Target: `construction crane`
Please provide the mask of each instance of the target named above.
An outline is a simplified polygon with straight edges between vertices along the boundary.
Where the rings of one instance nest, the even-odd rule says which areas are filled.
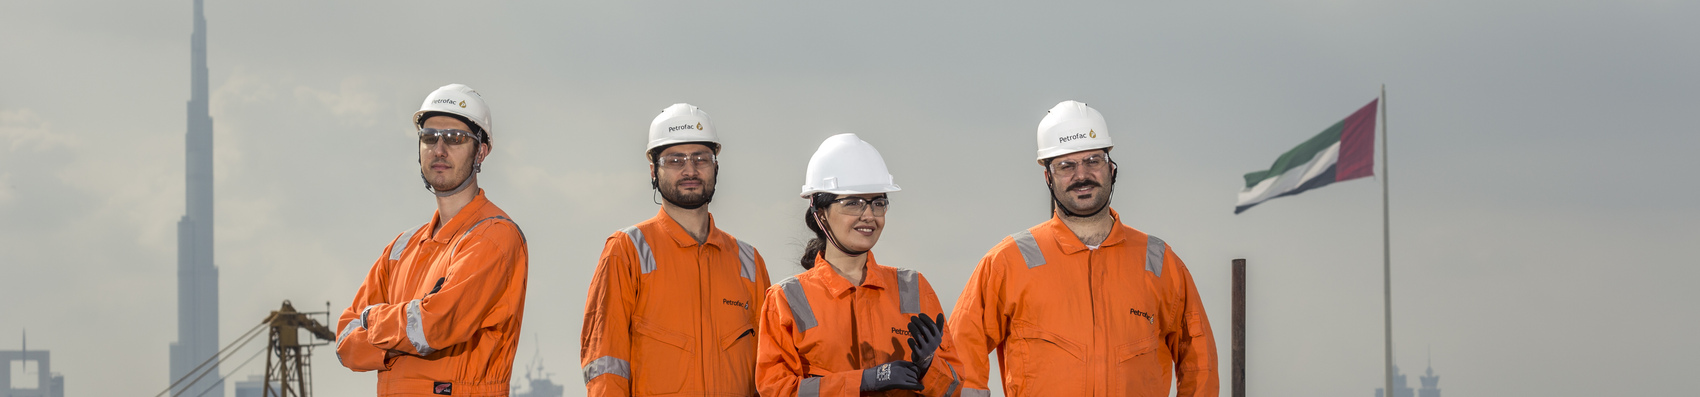
[[[311,393],[311,383],[310,359],[312,347],[325,345],[335,341],[336,335],[332,330],[308,316],[314,314],[328,314],[328,310],[321,313],[309,313],[297,312],[289,301],[285,300],[279,310],[273,311],[264,322],[270,329],[265,377],[264,379],[265,397],[308,397]],[[301,343],[299,337],[300,330],[304,330],[324,343]],[[278,390],[272,390],[273,381],[277,382]]]
[[[211,372],[218,365],[231,358],[252,340],[259,336],[261,328],[269,330],[266,349],[251,356],[230,372],[235,373],[261,354],[267,355],[263,397],[308,397],[312,393],[310,365],[311,347],[326,345],[335,341],[336,335],[328,327],[308,316],[324,314],[329,322],[329,301],[325,312],[297,312],[289,301],[285,299],[279,310],[273,311],[262,321],[167,387],[155,396],[183,397],[182,393],[209,375],[215,375],[217,384],[221,384],[229,375],[219,376]],[[324,343],[301,343],[300,338],[301,329]],[[215,388],[207,388],[200,395],[187,397],[200,397]]]

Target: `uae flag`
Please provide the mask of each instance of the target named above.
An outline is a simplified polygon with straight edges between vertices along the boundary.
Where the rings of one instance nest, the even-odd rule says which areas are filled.
[[[1269,169],[1245,174],[1245,189],[1239,192],[1235,215],[1267,200],[1297,194],[1334,183],[1373,175],[1375,127],[1378,99],[1364,106],[1346,118],[1281,155]]]

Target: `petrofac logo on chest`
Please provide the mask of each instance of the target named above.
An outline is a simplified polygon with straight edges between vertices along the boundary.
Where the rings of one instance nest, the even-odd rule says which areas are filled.
[[[747,302],[728,300],[730,299],[723,299],[723,303],[727,305],[735,306],[740,307],[746,310],[749,310],[749,306]]]
[[[1154,323],[1154,318],[1151,314],[1141,311],[1137,309],[1130,309],[1130,314],[1137,316],[1142,317],[1148,320],[1148,323]]]
[[[893,334],[904,336],[909,336],[912,334],[908,330],[895,327],[891,327],[890,329]]]

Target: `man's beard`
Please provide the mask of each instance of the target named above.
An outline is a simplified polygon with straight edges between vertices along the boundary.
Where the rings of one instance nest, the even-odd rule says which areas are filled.
[[[1106,186],[1094,180],[1083,180],[1071,184],[1061,192],[1053,191],[1052,194],[1057,206],[1062,210],[1063,215],[1079,217],[1088,217],[1098,214],[1107,206],[1113,191],[1113,186]],[[1093,201],[1084,208],[1072,208],[1069,203],[1076,203],[1075,194],[1071,190],[1082,187],[1100,187],[1091,199]]]
[[[439,182],[430,180],[428,176],[425,178],[429,185],[437,192],[447,192],[458,188],[474,175],[472,167],[467,166],[465,167],[457,167],[456,173],[458,177],[447,181]],[[431,164],[435,164],[439,161],[455,166],[452,162],[446,159],[438,160],[434,158]],[[429,164],[421,169],[422,176],[428,175],[429,170]],[[473,153],[470,157],[475,157],[477,153]],[[472,163],[472,160],[467,163]]]
[[[701,178],[689,178],[687,179],[682,179],[671,184],[661,186],[660,193],[664,200],[678,207],[689,210],[693,210],[701,207],[711,202],[715,191],[713,184],[702,180]],[[694,180],[702,182],[702,191],[699,193],[681,193],[677,187],[678,183],[689,180]]]

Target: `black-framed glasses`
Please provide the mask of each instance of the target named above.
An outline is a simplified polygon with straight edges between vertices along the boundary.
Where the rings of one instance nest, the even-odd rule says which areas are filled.
[[[837,213],[844,215],[859,216],[867,209],[871,208],[874,216],[884,216],[889,208],[889,202],[888,198],[884,196],[879,196],[871,199],[862,197],[846,197],[835,200]]]
[[[458,146],[479,140],[477,135],[469,131],[457,129],[420,128],[419,133],[419,140],[422,145],[429,146],[435,145],[440,141],[452,146]]]
[[[1075,160],[1071,159],[1052,161],[1049,166],[1051,172],[1058,177],[1069,177],[1083,170],[1091,172],[1101,171],[1107,168],[1110,161],[1108,155],[1100,153],[1089,156],[1083,159]]]
[[[694,155],[676,154],[660,156],[658,159],[659,166],[664,169],[673,170],[679,170],[684,168],[688,165],[693,168],[701,169],[717,165],[717,158],[714,154],[708,153]]]

